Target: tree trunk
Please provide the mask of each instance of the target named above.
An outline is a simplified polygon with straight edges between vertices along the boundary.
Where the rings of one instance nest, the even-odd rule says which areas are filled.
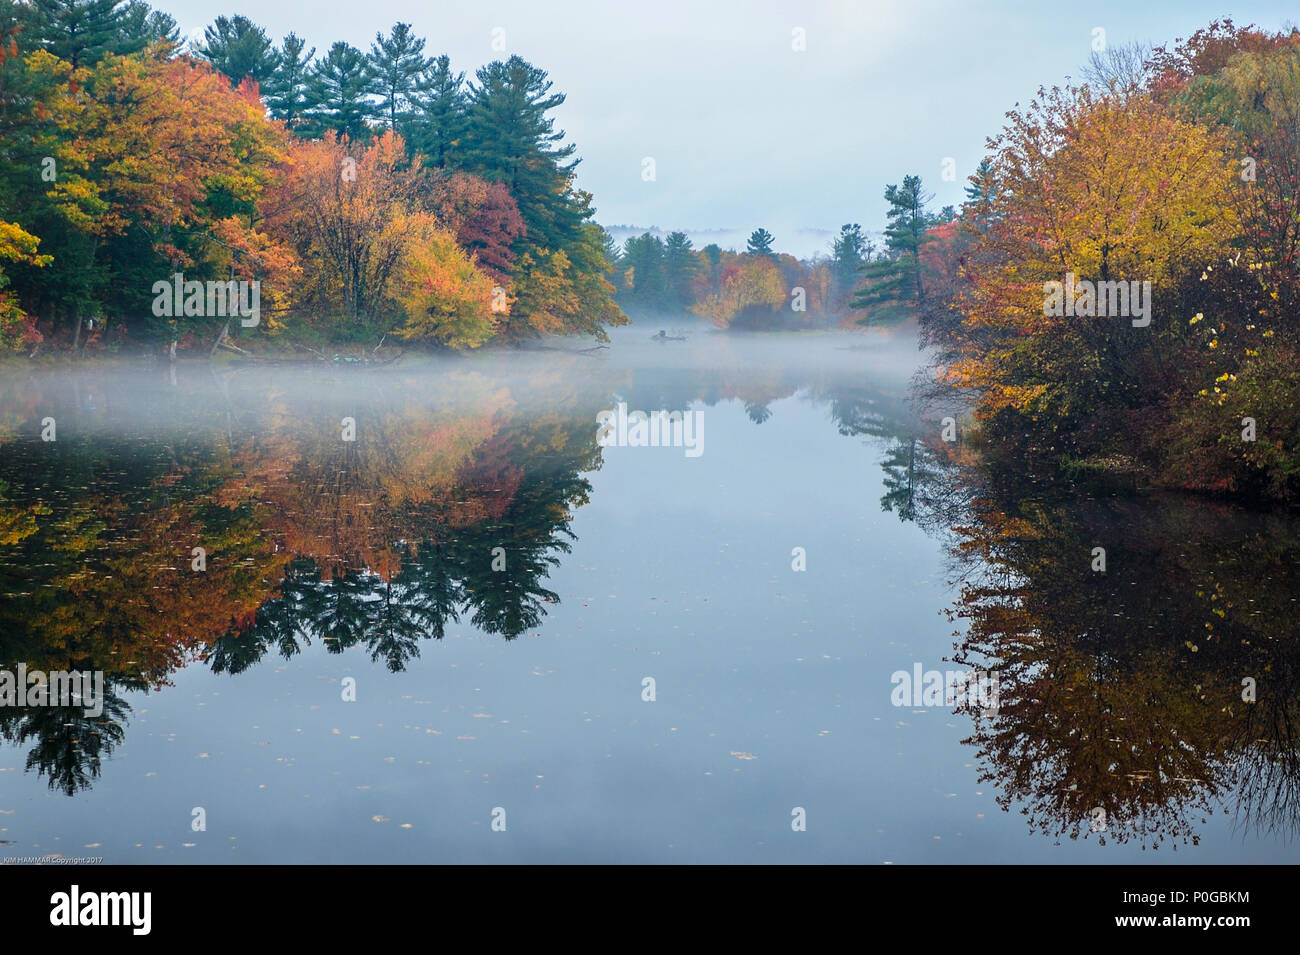
[[[230,325],[228,318],[220,334],[210,349],[209,356],[211,358],[220,346],[227,338]]]

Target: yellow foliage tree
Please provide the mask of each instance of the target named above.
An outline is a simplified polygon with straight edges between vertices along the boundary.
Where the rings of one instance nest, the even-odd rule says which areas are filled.
[[[694,312],[709,319],[720,327],[726,327],[743,312],[754,307],[779,308],[785,304],[787,292],[779,269],[773,258],[766,256],[745,255],[723,267],[718,290],[691,307]]]
[[[1125,356],[1136,347],[1147,349],[1162,324],[1173,325],[1170,314],[1151,314],[1156,329],[1137,346],[1125,341],[1127,320],[1045,315],[1045,283],[1064,280],[1067,272],[1090,281],[1149,281],[1156,297],[1182,275],[1218,257],[1238,230],[1231,183],[1237,167],[1225,137],[1215,130],[1182,121],[1146,96],[1099,95],[1086,88],[1042,91],[1028,110],[1009,113],[1010,122],[993,144],[992,166],[997,189],[980,210],[977,243],[967,258],[968,287],[959,305],[965,321],[957,359],[946,369],[951,383],[981,392],[985,414],[1009,407],[1035,414],[1067,415],[1071,405],[1098,397],[1094,385],[1122,379]]]
[[[430,215],[420,215],[417,222],[399,222],[397,229],[409,236],[409,244],[400,266],[395,296],[406,314],[406,323],[398,332],[403,339],[425,341],[452,348],[474,348],[488,340],[495,332],[496,322],[492,309],[495,287],[493,281],[477,269],[469,255],[457,245],[454,235],[440,228]]]

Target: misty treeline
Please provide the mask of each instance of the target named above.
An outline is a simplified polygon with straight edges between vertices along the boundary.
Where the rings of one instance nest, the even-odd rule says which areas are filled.
[[[16,351],[66,344],[80,349],[169,342],[206,347],[229,332],[253,342],[257,336],[374,343],[388,336],[455,349],[558,332],[605,336],[604,327],[627,321],[613,300],[602,230],[592,219],[591,196],[574,187],[575,150],[549,116],[564,100],[543,71],[516,56],[488,64],[467,79],[400,22],[363,51],[341,41],[318,53],[292,33],[278,42],[245,16],[219,17],[188,50],[172,17],[137,0],[0,0],[0,346]],[[262,310],[258,327],[243,331],[225,315],[156,315],[154,284],[180,273],[186,281],[258,282]]]
[[[935,265],[921,252],[958,214],[950,205],[935,213],[927,207],[933,196],[923,191],[919,177],[907,175],[902,186],[889,185],[884,195],[889,205],[883,244],[878,246],[856,222],[843,225],[828,254],[804,260],[774,250],[775,236],[763,227],[752,232],[743,251],[725,250],[713,242],[697,250],[686,233],[675,231],[662,238],[650,231],[627,239],[620,248],[610,237],[606,241],[606,257],[614,264],[610,277],[617,290],[617,301],[631,314],[664,314],[686,310],[724,328],[795,329],[836,325],[867,325],[897,322],[917,315],[922,301],[923,271]]]
[[[1094,56],[1080,84],[1040,90],[1029,105],[1012,111],[971,181],[970,198],[954,223],[929,230],[919,255],[922,284],[916,287],[924,339],[937,350],[938,383],[968,397],[974,408],[971,436],[1018,468],[1042,466],[1061,475],[1102,477],[1296,504],[1300,493],[1300,31],[1272,33],[1222,20],[1164,48],[1113,48]],[[1119,295],[1101,289],[1150,282],[1141,318]],[[1078,289],[1071,303],[1053,302],[1063,283]]]

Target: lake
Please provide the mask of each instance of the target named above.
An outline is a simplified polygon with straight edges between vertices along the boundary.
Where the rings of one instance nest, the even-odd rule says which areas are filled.
[[[618,329],[608,349],[499,352],[443,360],[409,355],[385,368],[109,361],[0,370],[0,665],[12,672],[102,672],[102,711],[14,699],[0,709],[0,856],[60,855],[129,863],[718,862],[1293,862],[1300,811],[1300,652],[1294,630],[1300,586],[1300,523],[1203,499],[1090,495],[1008,468],[991,474],[911,396],[922,357],[909,333],[732,336],[692,326],[685,342],[649,340],[654,327]]]

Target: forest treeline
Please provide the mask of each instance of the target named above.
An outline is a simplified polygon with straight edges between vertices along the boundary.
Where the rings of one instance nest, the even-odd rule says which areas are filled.
[[[1300,497],[1300,146],[1300,31],[1271,33],[1222,20],[1164,48],[1117,47],[1095,56],[1080,84],[1041,89],[1029,105],[1012,110],[971,182],[968,198],[955,222],[929,231],[919,254],[908,253],[919,280],[908,292],[920,314],[924,339],[938,351],[938,383],[967,397],[974,406],[974,436],[1019,468],[1041,464],[1068,475],[1123,474],[1141,484],[1228,493],[1242,499],[1296,502]]]
[[[844,226],[829,255],[804,262],[771,251],[771,234],[757,230],[744,253],[692,248],[683,234],[636,236],[613,254],[618,301],[630,310],[684,307],[723,326],[795,328],[821,324],[875,324],[915,316],[935,358],[937,391],[964,398],[975,410],[966,435],[1020,467],[1032,462],[1072,475],[1122,476],[1125,482],[1217,492],[1257,501],[1300,502],[1300,31],[1272,33],[1223,20],[1163,48],[1113,47],[1094,56],[1079,83],[1039,90],[1027,107],[1013,109],[969,181],[962,206],[936,211],[918,175],[886,188],[887,220],[882,248],[871,247],[855,224]]]
[[[924,192],[918,177],[907,176],[902,186],[889,186],[884,195],[890,207],[883,245],[878,245],[858,223],[843,224],[828,253],[805,260],[774,250],[774,235],[763,227],[753,231],[741,253],[712,243],[697,250],[686,232],[674,231],[662,238],[650,231],[628,239],[620,246],[607,237],[606,248],[619,304],[631,314],[674,314],[685,310],[724,328],[753,329],[788,329],[879,324],[903,320],[915,314],[918,302],[911,290],[920,283],[920,272],[938,267],[925,252],[929,242],[947,234],[958,213],[950,205],[935,213],[926,207],[933,196]]]
[[[627,321],[613,300],[602,230],[593,220],[592,197],[574,186],[575,152],[549,114],[564,101],[544,71],[516,56],[487,64],[467,79],[400,22],[364,51],[340,41],[319,54],[292,33],[278,43],[246,16],[220,17],[189,47],[182,46],[175,19],[137,0],[0,0],[0,346],[27,351],[49,344],[209,343],[250,324],[187,301],[182,315],[155,307],[158,282],[256,282],[260,311],[253,334],[294,332],[294,339],[377,341],[385,335],[455,349],[552,333],[604,334],[603,327]]]

